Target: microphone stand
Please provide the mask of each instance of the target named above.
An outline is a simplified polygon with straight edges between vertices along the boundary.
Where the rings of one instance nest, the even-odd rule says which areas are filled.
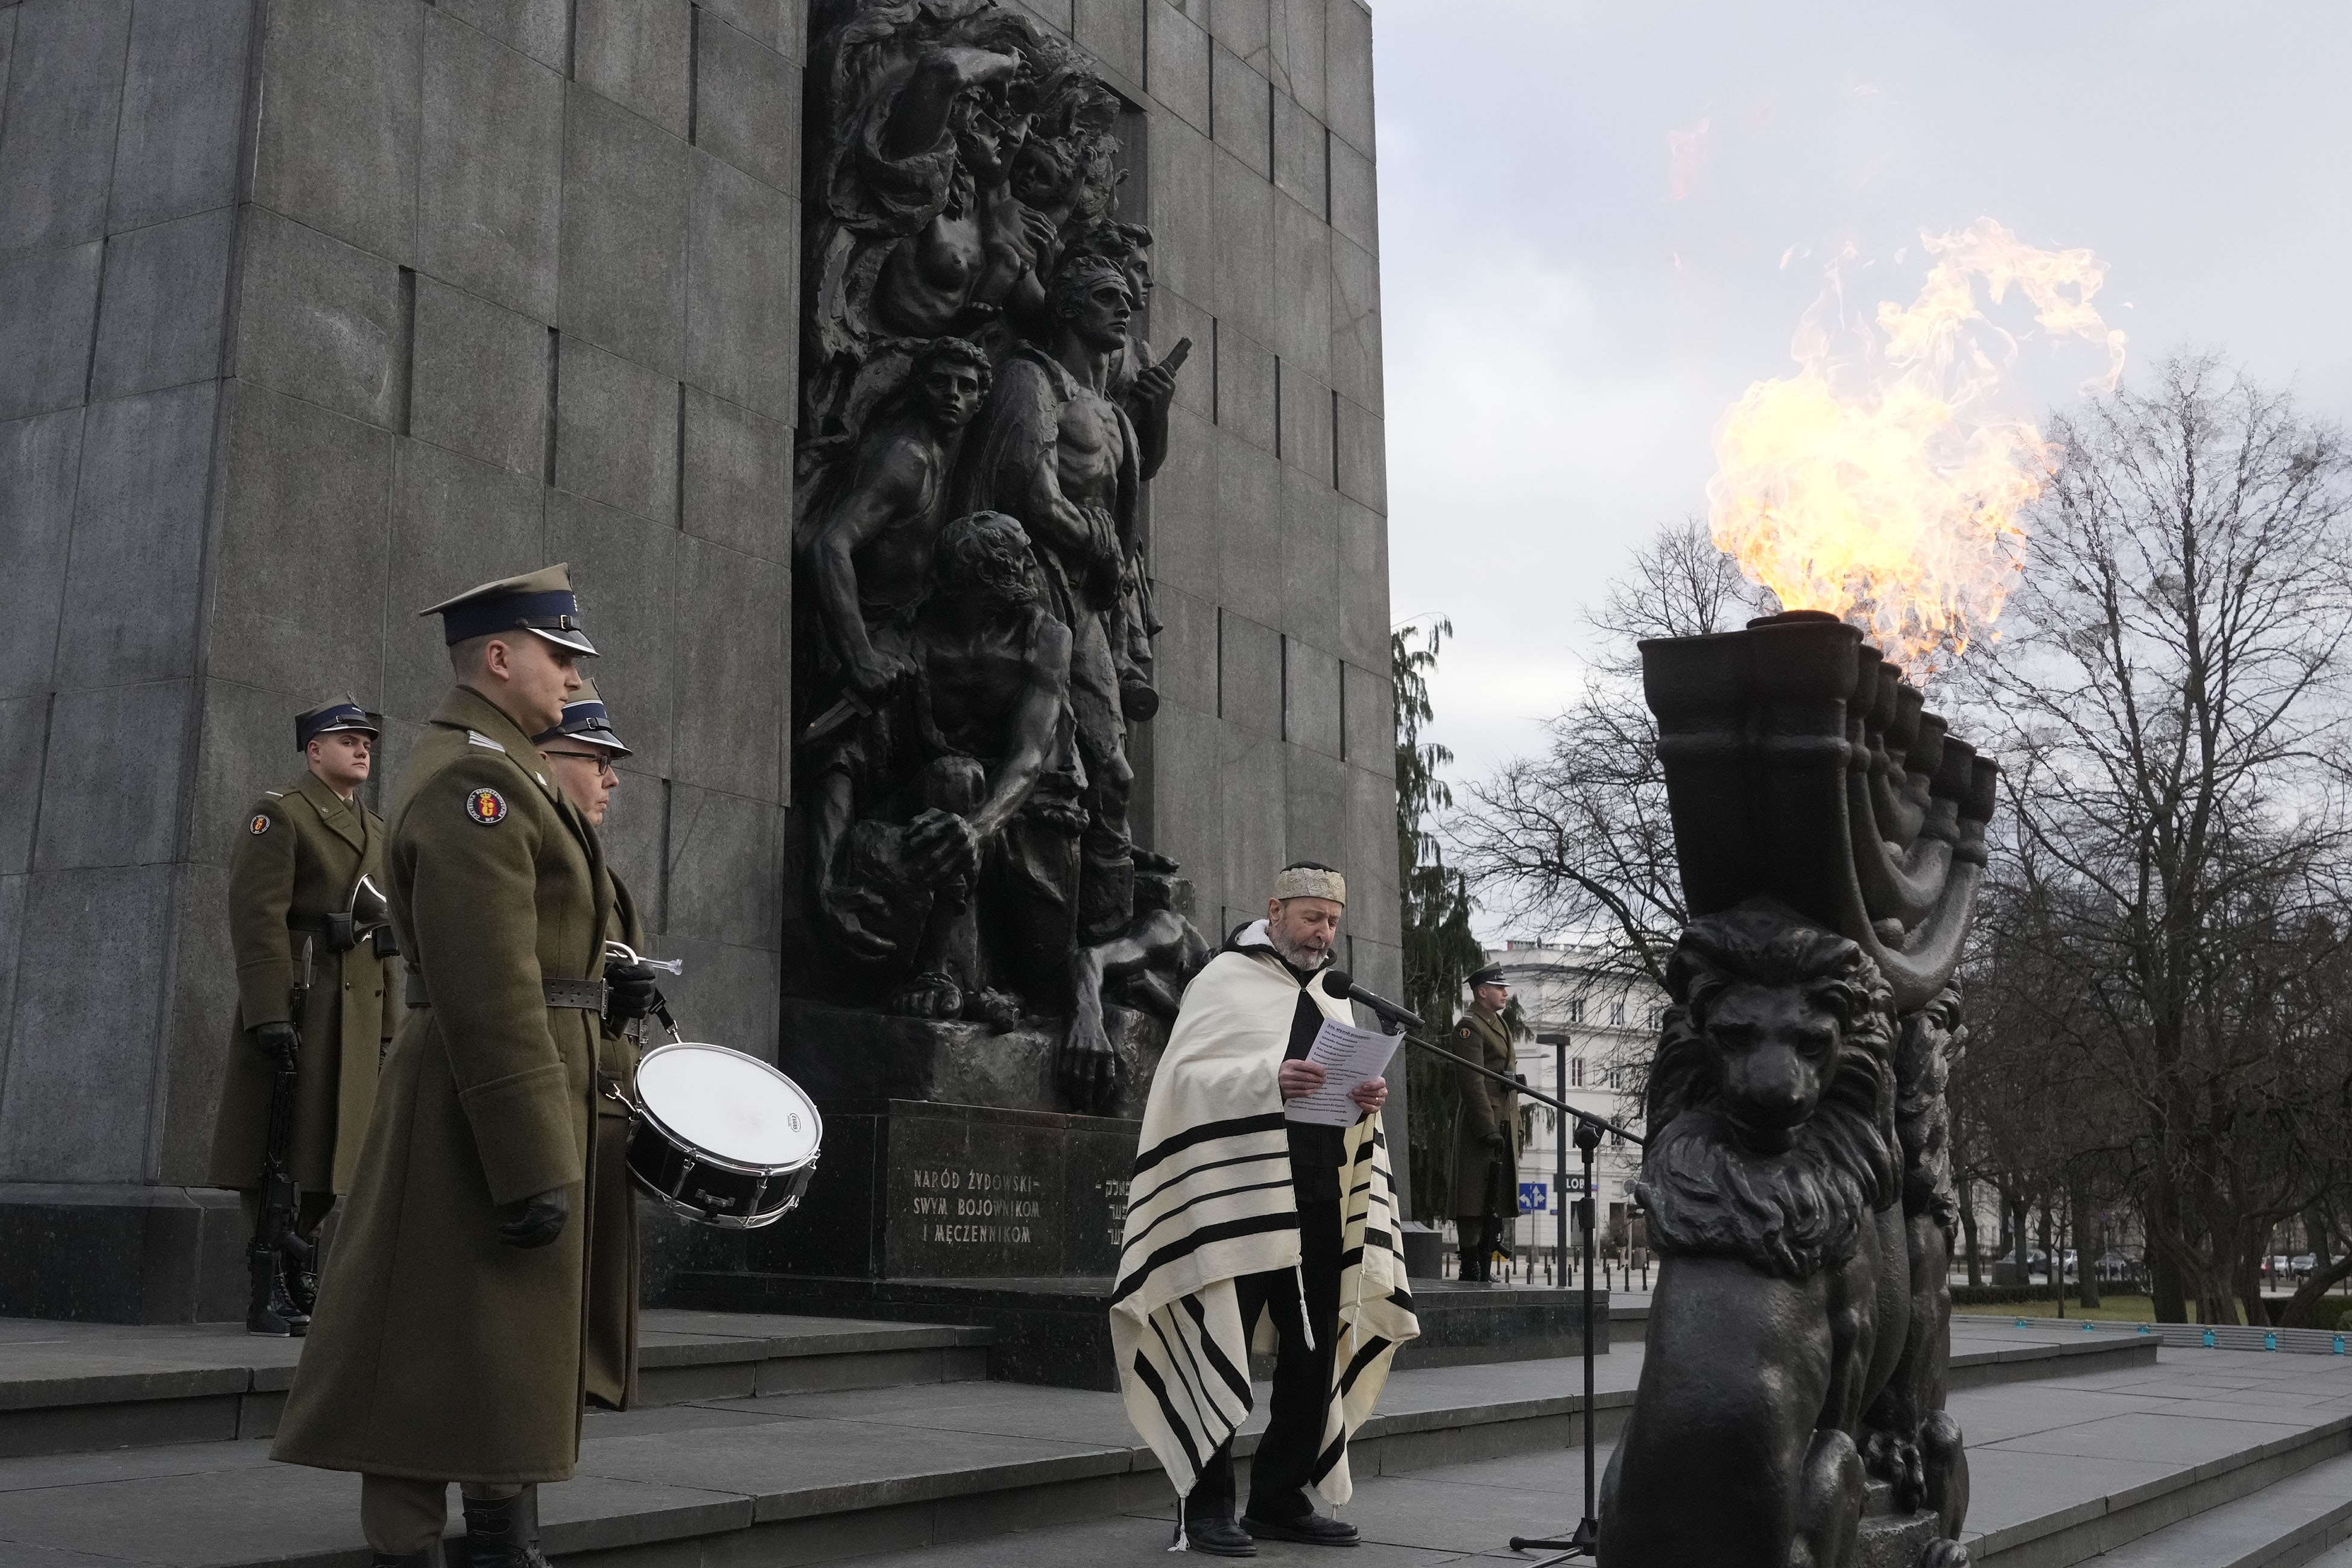
[[[1594,1190],[1595,1155],[1604,1130],[1641,1148],[1647,1142],[1641,1134],[1525,1086],[1515,1078],[1480,1065],[1408,1032],[1403,1039],[1576,1120],[1574,1141],[1582,1157],[1583,1192],[1579,1201],[1579,1219],[1583,1230],[1583,1348],[1584,1505],[1582,1518],[1569,1540],[1510,1537],[1512,1551],[1551,1550],[1559,1553],[1532,1566],[1549,1568],[1578,1556],[1597,1556],[1598,1524],[1596,1505],[1594,1300],[1593,1275],[1596,1260]]]

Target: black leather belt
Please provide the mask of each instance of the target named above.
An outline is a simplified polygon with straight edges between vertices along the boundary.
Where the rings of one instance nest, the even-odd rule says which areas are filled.
[[[546,1005],[551,1008],[578,1010],[602,1014],[606,1006],[606,986],[601,979],[558,979],[543,981],[542,987]],[[404,1004],[413,1009],[432,1005],[420,973],[411,968],[405,975]]]

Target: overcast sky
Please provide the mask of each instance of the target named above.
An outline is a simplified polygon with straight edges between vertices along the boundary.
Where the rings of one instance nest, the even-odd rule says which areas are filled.
[[[1993,217],[2040,247],[2089,247],[2110,268],[2096,305],[2131,338],[2126,374],[2183,345],[2219,347],[2266,382],[2294,384],[2312,413],[2352,416],[2352,298],[2344,280],[2352,224],[2352,5],[1981,3],[1968,6],[1631,5],[1375,0],[1393,615],[1444,612],[1457,628],[1440,666],[1435,734],[1458,752],[1457,783],[1542,744],[1541,725],[1577,677],[1578,615],[1658,522],[1703,510],[1715,422],[1751,382],[1790,373],[1790,331],[1822,288],[1822,263],[1851,241],[1848,300],[1912,300],[1924,271],[1918,236]],[[2096,350],[2028,343],[2020,391],[2039,410],[2105,367]]]

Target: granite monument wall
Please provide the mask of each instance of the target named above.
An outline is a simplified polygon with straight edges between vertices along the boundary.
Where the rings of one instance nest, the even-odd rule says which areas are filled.
[[[415,609],[483,578],[566,559],[601,647],[595,678],[634,746],[606,836],[666,953],[688,961],[677,1005],[692,1034],[772,1055],[788,759],[787,625],[797,331],[803,0],[26,0],[0,5],[0,1312],[152,1321],[235,1317],[245,1288],[235,1200],[200,1186],[235,996],[221,907],[234,829],[253,795],[295,772],[290,713],[341,687],[387,714],[379,800],[447,679],[438,637]],[[1077,0],[1028,9],[1102,63],[1139,128],[1128,206],[1160,236],[1151,337],[1194,339],[1149,520],[1164,706],[1136,735],[1138,839],[1185,862],[1203,927],[1248,919],[1274,867],[1305,856],[1349,871],[1354,971],[1383,990],[1398,981],[1370,17],[1357,0]]]

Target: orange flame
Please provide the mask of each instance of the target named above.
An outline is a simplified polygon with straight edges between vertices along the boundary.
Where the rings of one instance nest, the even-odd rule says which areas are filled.
[[[2027,540],[2016,514],[2040,494],[2062,457],[2032,423],[1998,412],[2017,340],[1991,324],[1978,304],[1977,284],[1998,305],[2013,284],[2027,297],[2044,332],[2102,340],[2108,350],[2107,387],[2121,374],[2125,334],[2106,328],[2092,303],[2105,269],[2088,250],[2037,251],[1988,218],[1959,233],[1922,237],[1936,261],[1911,306],[1882,301],[1859,361],[1833,359],[1828,317],[1839,300],[1834,265],[1830,293],[1804,316],[1792,349],[1802,368],[1794,378],[1755,383],[1726,414],[1715,435],[1718,470],[1707,486],[1713,540],[1788,609],[1827,610],[1861,626],[1917,681],[1949,665],[1998,616],[2021,567]]]

